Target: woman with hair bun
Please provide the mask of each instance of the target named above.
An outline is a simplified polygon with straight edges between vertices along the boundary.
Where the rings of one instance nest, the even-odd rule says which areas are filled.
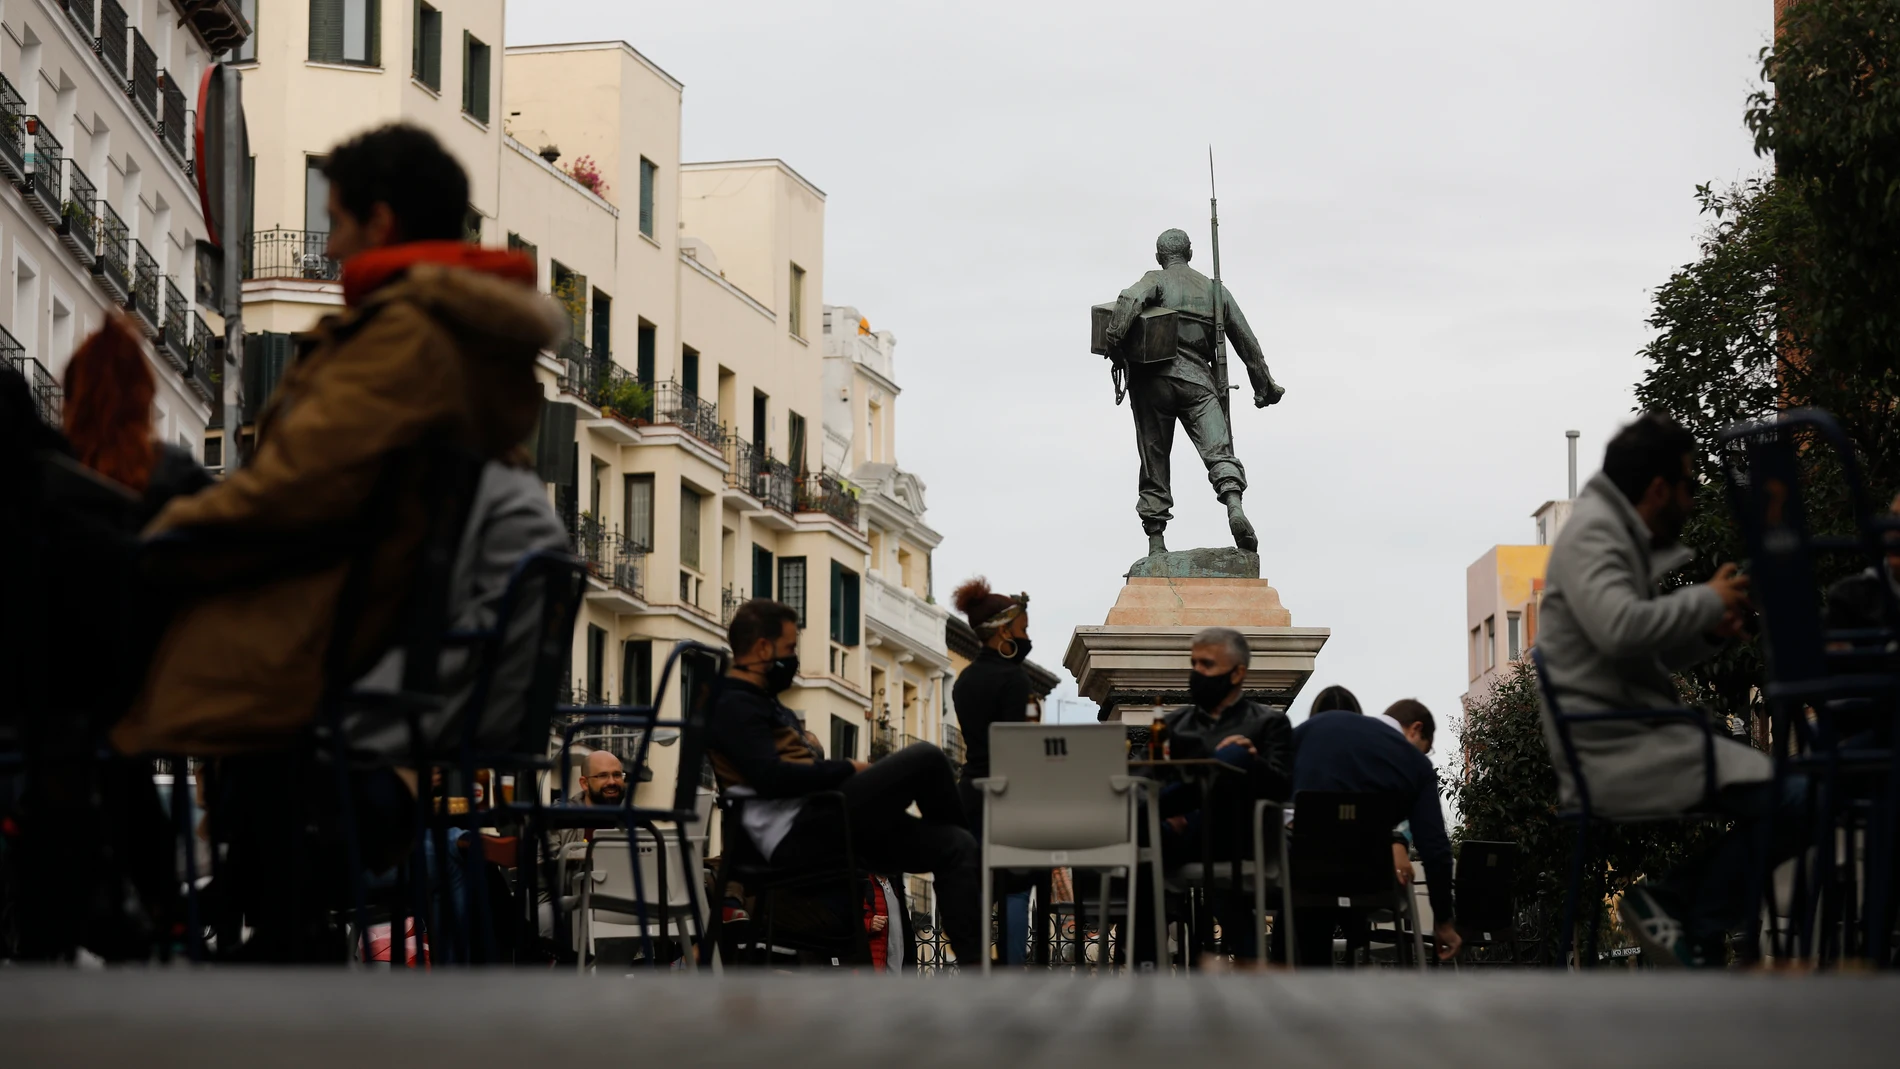
[[[1027,594],[1011,596],[993,592],[986,578],[978,576],[959,585],[952,594],[952,603],[966,618],[983,647],[977,659],[961,672],[952,687],[952,698],[967,752],[959,784],[969,830],[982,843],[983,800],[973,781],[990,775],[990,725],[1027,721],[1031,694],[1025,662],[1032,645],[1028,637]],[[1026,884],[1017,879],[1003,883],[1005,918],[1001,948],[1006,964],[1020,964],[1024,961],[1028,925]]]

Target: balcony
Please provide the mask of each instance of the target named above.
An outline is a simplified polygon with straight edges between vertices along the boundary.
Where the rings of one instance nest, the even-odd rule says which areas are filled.
[[[26,181],[24,138],[25,126],[24,100],[4,75],[0,73],[0,174],[9,184],[20,185]]]
[[[140,111],[156,130],[159,119],[158,100],[158,72],[155,53],[139,30],[135,29],[131,33],[132,47],[131,51],[132,69],[127,88],[129,94]]]
[[[61,145],[38,116],[24,116],[25,135],[28,140],[25,160],[27,179],[21,188],[27,203],[49,225],[57,226],[61,219],[62,206],[60,194],[63,154]]]
[[[670,381],[653,384],[652,423],[678,426],[688,434],[717,450],[723,449],[724,428],[720,424],[717,406],[675,382]]]
[[[40,418],[50,426],[60,427],[62,393],[57,381],[39,361],[25,354],[23,346],[4,329],[0,327],[0,362],[18,372],[26,379]]]
[[[244,244],[243,278],[247,280],[288,279],[334,282],[340,280],[340,264],[326,254],[328,232],[275,229],[247,235]]]
[[[946,722],[942,727],[943,737],[942,749],[959,771],[967,758],[967,748],[959,728]]]
[[[187,378],[192,388],[203,400],[215,404],[220,397],[221,369],[215,365],[216,351],[213,346],[211,332],[202,317],[193,312],[190,318],[193,327],[188,349]]]
[[[95,41],[95,50],[110,73],[122,84],[128,81],[127,45],[128,19],[122,6],[115,0],[99,0],[99,34]]]
[[[192,125],[192,112],[187,110],[185,93],[176,76],[168,70],[160,70],[158,74],[158,88],[161,104],[159,131],[161,139],[180,167],[190,173],[187,139]]]
[[[578,398],[591,405],[597,405],[600,397],[603,375],[601,366],[592,356],[586,347],[571,341],[563,344],[559,360],[562,367],[557,386],[560,391]]]
[[[888,721],[879,721],[873,728],[869,744],[869,759],[873,761],[888,756],[898,748],[899,735]]]
[[[589,600],[618,613],[628,614],[645,610],[645,581],[647,570],[647,549],[599,523],[592,515],[583,513],[569,522],[569,530],[574,542],[575,552],[581,558],[592,580],[586,595]]]
[[[729,626],[733,617],[742,601],[732,586],[727,586],[722,590],[720,620],[721,626]]]
[[[98,230],[97,196],[95,188],[90,180],[72,159],[67,159],[66,193],[61,219],[55,230],[62,243],[83,268],[90,270],[97,260]]]
[[[131,300],[130,304],[136,320],[147,335],[155,339],[159,336],[162,319],[160,309],[160,278],[156,261],[141,241],[131,238],[129,242],[132,253]]]
[[[874,572],[863,575],[863,609],[866,625],[875,635],[941,661],[946,655],[946,633],[947,611]]]
[[[735,434],[727,434],[724,439],[722,449],[728,467],[726,486],[748,494],[767,506],[789,516],[795,509],[797,479],[785,464],[773,458],[764,450]]]
[[[171,277],[165,277],[162,284],[164,318],[161,326],[160,347],[175,366],[182,372],[188,372],[190,365],[190,350],[189,321],[187,317],[187,303]]]
[[[92,268],[95,279],[103,290],[117,303],[123,304],[131,298],[128,229],[112,206],[101,199],[99,203],[98,224],[100,237],[97,257]]]
[[[798,480],[797,512],[823,513],[855,531],[859,518],[859,501],[856,489],[833,472],[808,473]]]

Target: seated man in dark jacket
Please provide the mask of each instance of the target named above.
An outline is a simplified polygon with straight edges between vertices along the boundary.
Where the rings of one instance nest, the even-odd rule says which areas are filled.
[[[1403,700],[1376,717],[1341,710],[1313,714],[1293,732],[1294,751],[1293,788],[1295,799],[1303,791],[1365,792],[1389,796],[1394,812],[1407,820],[1424,865],[1434,920],[1438,957],[1453,958],[1462,943],[1454,923],[1452,852],[1443,822],[1435,771],[1428,757],[1435,731],[1433,716],[1419,701]],[[1301,965],[1329,965],[1335,925],[1356,926],[1360,919],[1341,909],[1299,909],[1296,918]]]
[[[1171,759],[1216,758],[1247,772],[1245,785],[1229,774],[1215,781],[1209,807],[1204,811],[1199,789],[1179,782],[1164,787],[1161,804],[1163,864],[1171,867],[1201,859],[1205,819],[1216,859],[1233,858],[1236,848],[1251,852],[1252,802],[1258,799],[1284,800],[1289,792],[1292,757],[1292,730],[1285,713],[1245,698],[1244,686],[1251,655],[1244,635],[1230,628],[1213,627],[1199,632],[1192,641],[1188,691],[1193,701],[1164,718],[1164,734]],[[1250,896],[1229,892],[1216,905],[1224,931],[1240,933],[1240,956],[1254,956]],[[1151,947],[1151,940],[1137,940],[1137,948]]]
[[[918,742],[875,763],[821,759],[810,749],[797,715],[776,697],[793,684],[799,669],[797,612],[778,602],[756,599],[739,606],[728,628],[734,662],[707,724],[707,748],[722,791],[752,797],[742,808],[742,835],[773,865],[795,867],[836,861],[843,844],[837,807],[810,803],[809,795],[829,791],[842,792],[853,847],[861,864],[883,872],[934,873],[942,925],[960,959],[974,964],[983,944],[978,919],[978,846],[966,828],[951,763],[938,747]]]

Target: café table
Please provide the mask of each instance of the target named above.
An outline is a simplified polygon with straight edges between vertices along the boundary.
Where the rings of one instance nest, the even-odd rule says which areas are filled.
[[[1222,777],[1231,776],[1246,782],[1248,772],[1238,766],[1215,758],[1148,759],[1131,757],[1127,765],[1132,772],[1162,782],[1192,783],[1198,790],[1202,814],[1201,827],[1201,884],[1202,898],[1209,915],[1207,923],[1199,924],[1202,952],[1217,951],[1212,920],[1213,896],[1215,879],[1212,808]],[[1229,864],[1232,887],[1241,887],[1241,859],[1246,850],[1240,849],[1237,835],[1236,849],[1231,852]],[[1161,844],[1156,842],[1153,846],[1158,859]],[[1153,803],[1159,805],[1159,791]],[[1245,827],[1244,821],[1234,827]]]

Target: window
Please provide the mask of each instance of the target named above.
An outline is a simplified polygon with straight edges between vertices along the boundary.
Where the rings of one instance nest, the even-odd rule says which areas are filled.
[[[590,623],[587,627],[586,672],[587,705],[604,700],[604,672],[607,638],[606,630]]]
[[[806,590],[807,574],[806,559],[802,557],[786,557],[780,559],[778,565],[778,600],[795,611],[801,628],[807,624],[807,603]]]
[[[490,90],[490,47],[464,31],[462,111],[486,125],[490,116],[489,102]]]
[[[468,205],[465,209],[463,224],[463,239],[472,244],[479,244],[482,238],[483,226],[483,214],[472,205]]]
[[[701,506],[703,498],[699,492],[682,485],[680,499],[680,560],[683,567],[699,570],[701,566]]]
[[[592,290],[593,307],[591,317],[592,339],[593,350],[596,357],[604,362],[609,358],[611,351],[610,339],[611,297],[597,288]]]
[[[790,265],[790,284],[788,321],[791,334],[802,339],[804,335],[803,315],[805,270],[795,263]]]
[[[638,323],[636,365],[636,376],[640,382],[651,385],[655,382],[655,365],[657,346],[657,328],[652,324],[641,319]]]
[[[208,436],[204,439],[203,448],[203,463],[205,467],[214,471],[221,469],[223,465],[223,438]]]
[[[773,568],[774,560],[773,553],[755,544],[753,548],[751,597],[755,599],[773,599]]]
[[[1547,521],[1545,516],[1540,514],[1536,518],[1536,545],[1548,545],[1547,526]]]
[[[1482,647],[1481,628],[1473,627],[1469,635],[1469,659],[1470,663],[1469,676],[1475,680],[1484,672]]]
[[[380,64],[379,44],[380,0],[311,0],[309,11],[309,59],[313,61],[372,66]]]
[[[251,28],[251,33],[241,45],[226,54],[228,60],[236,63],[255,62],[257,57],[257,44],[259,32],[257,5],[257,0],[239,0],[239,10]]]
[[[654,477],[650,474],[629,474],[624,477],[623,532],[626,538],[642,549],[651,551],[654,543],[653,533]]]
[[[769,400],[768,395],[755,390],[752,407],[752,439],[757,450],[765,451],[768,444],[768,408]]]
[[[331,228],[328,207],[329,182],[322,170],[327,158],[311,156],[306,158],[304,228],[308,234],[323,238]],[[306,236],[306,252],[311,251],[308,246],[313,239]],[[321,252],[322,241],[318,240],[316,252]]]
[[[442,15],[438,10],[426,3],[417,3],[415,8],[412,74],[414,78],[433,90],[439,91],[441,87],[441,49]]]
[[[857,646],[860,640],[859,633],[859,575],[833,560],[831,566],[830,638],[842,646]]]
[[[1507,616],[1507,642],[1508,660],[1512,662],[1518,661],[1522,658],[1523,652],[1521,643],[1522,637],[1522,621],[1521,614],[1517,612],[1509,612]]]
[[[801,476],[807,473],[807,443],[806,420],[796,412],[788,412],[788,462],[795,472]]]
[[[1484,626],[1483,655],[1483,667],[1486,672],[1496,668],[1496,633],[1495,616],[1487,617]]]
[[[689,346],[682,346],[680,382],[682,389],[686,392],[697,396],[699,392],[699,353]]]
[[[577,343],[584,343],[586,338],[587,300],[587,288],[585,276],[573,271],[558,261],[550,260],[550,290],[553,297],[565,311],[568,323],[570,337]]]
[[[508,232],[506,237],[508,250],[520,253],[528,258],[535,266],[536,273],[538,278],[538,250],[537,246],[523,239],[517,234],[513,232]]]
[[[621,681],[620,704],[628,706],[646,706],[652,702],[652,642],[647,640],[631,640],[624,643],[621,671]]]
[[[641,233],[649,237],[654,236],[654,197],[657,167],[652,161],[642,157],[640,161],[639,212],[639,224]]]
[[[834,716],[831,720],[831,736],[829,758],[836,760],[858,760],[857,740],[858,734],[857,726]]]

